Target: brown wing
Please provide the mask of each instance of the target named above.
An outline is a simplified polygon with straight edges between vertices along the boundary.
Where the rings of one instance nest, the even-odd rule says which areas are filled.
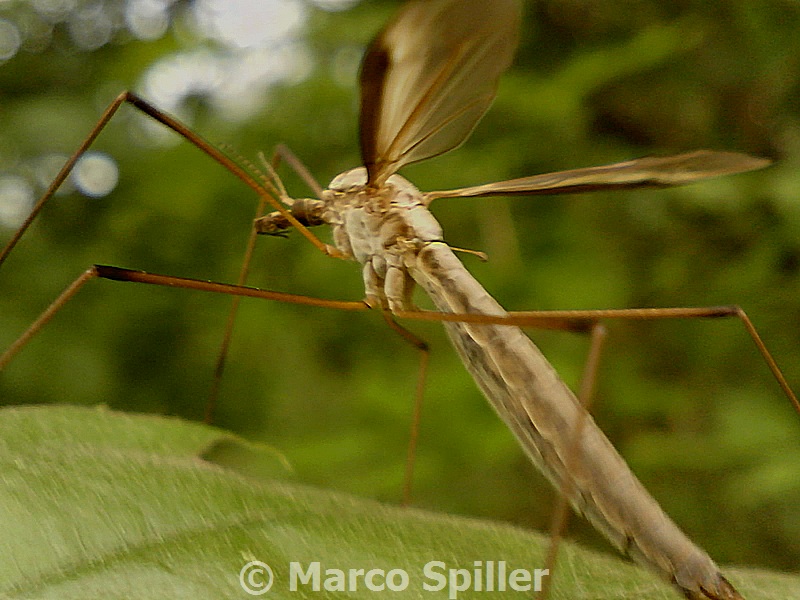
[[[766,159],[738,153],[702,150],[664,157],[647,157],[608,165],[557,172],[458,189],[432,192],[425,194],[427,204],[438,198],[474,197],[507,195],[534,195],[575,193],[596,190],[676,186],[714,177],[739,173],[764,168],[772,162]]]
[[[517,43],[521,10],[518,0],[415,0],[407,3],[370,45],[362,64],[360,77],[361,99],[360,135],[362,157],[371,186],[380,186],[392,174],[404,165],[441,154],[461,145],[493,101],[499,77],[511,62]]]

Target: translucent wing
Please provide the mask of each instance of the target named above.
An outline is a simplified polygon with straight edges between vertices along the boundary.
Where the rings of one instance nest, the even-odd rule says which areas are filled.
[[[463,142],[489,107],[495,95],[499,77],[511,62],[517,43],[521,9],[518,0],[415,0],[408,3],[370,45],[362,64],[360,77],[361,99],[360,135],[362,158],[368,172],[369,183],[377,187],[404,165],[444,153]]]
[[[664,157],[647,157],[608,165],[550,173],[459,189],[432,192],[425,194],[427,204],[438,198],[473,197],[507,195],[559,194],[611,189],[627,189],[643,187],[663,187],[681,185],[709,178],[739,173],[764,168],[770,164],[770,160],[739,153],[700,150],[682,154]]]

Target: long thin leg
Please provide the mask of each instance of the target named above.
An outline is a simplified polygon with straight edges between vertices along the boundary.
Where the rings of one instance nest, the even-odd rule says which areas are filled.
[[[0,253],[0,265],[1,265],[36,218],[44,206],[60,187],[72,171],[75,165],[80,158],[88,149],[116,112],[121,104],[127,100],[126,92],[117,97],[106,109],[92,130],[76,151],[67,161],[41,197],[34,206],[29,215]]]
[[[228,314],[224,331],[214,368],[211,385],[204,415],[204,422],[208,424],[213,423],[222,380],[236,320],[242,296],[234,296],[231,302],[231,307]],[[251,228],[239,274],[236,282],[238,286],[244,286],[247,280],[257,237],[257,232],[255,228]],[[256,219],[263,214],[266,202],[262,198],[256,211]]]
[[[290,211],[277,200],[244,169],[213,145],[172,117],[131,92],[125,91],[116,97],[103,113],[96,124],[74,154],[69,158],[56,177],[36,204],[27,218],[0,253],[0,266],[3,263],[45,205],[67,178],[80,158],[88,149],[122,104],[128,103],[175,132],[182,136],[232,173],[273,206],[293,226],[316,247],[325,254],[341,258],[341,253],[335,248],[322,242],[304,225],[293,216]]]
[[[300,159],[285,144],[278,144],[269,162],[260,154],[264,166],[268,168],[270,176],[263,175],[259,169],[241,157],[237,157],[239,161],[249,167],[250,171],[258,175],[268,189],[289,207],[293,201],[288,195],[276,172],[282,161],[288,164],[291,169],[301,177],[318,198],[322,197],[323,191],[322,187]],[[236,318],[241,300],[240,296],[234,296],[231,305],[214,369],[209,397],[207,401],[204,419],[206,423],[212,423]],[[243,287],[246,283],[258,233],[254,225],[249,235],[243,260],[236,284]],[[267,200],[263,195],[256,212],[255,222],[263,216]],[[391,327],[397,331],[405,329],[395,323]],[[410,342],[416,347],[425,343],[418,340]],[[415,444],[415,430],[412,426],[412,443]],[[414,336],[407,331],[408,335],[401,335],[408,340]],[[418,395],[417,403],[422,402]],[[427,366],[427,359],[422,362]],[[424,381],[424,373],[420,375]]]
[[[420,360],[415,391],[415,399],[412,414],[403,490],[402,503],[407,506],[411,503],[414,467],[418,441],[427,372],[430,354],[428,344],[410,331],[396,322],[389,313],[384,312],[383,316],[389,327],[420,352]]]
[[[504,317],[475,314],[442,313],[434,311],[395,311],[394,317],[424,321],[439,321],[511,325],[585,332],[590,331],[596,321],[611,319],[639,320],[736,317],[742,321],[777,382],[798,413],[800,413],[800,402],[748,316],[741,307],[733,305],[708,307],[616,309],[551,311],[527,311],[511,312]],[[346,310],[368,310],[366,303],[358,301],[334,301],[243,286],[155,274],[109,266],[94,265],[71,285],[69,290],[85,277],[91,278],[96,277],[124,281],[131,281],[241,296],[256,297],[300,304]],[[33,336],[75,294],[76,290],[69,295],[65,292],[51,305],[23,335],[26,340]],[[14,348],[14,355],[24,344],[21,337],[12,346],[3,358]],[[0,358],[0,367],[5,365],[10,356],[5,362]]]
[[[85,271],[68,286],[56,300],[51,303],[48,307],[25,332],[6,349],[0,357],[0,370],[2,370],[21,349],[29,342],[31,338],[43,328],[68,301],[89,281],[97,277],[96,269],[93,267]]]
[[[572,435],[571,447],[568,453],[565,466],[568,471],[572,472],[576,466],[580,445],[580,440],[585,421],[590,412],[593,401],[603,344],[608,332],[602,323],[595,323],[591,328],[590,347],[579,386],[578,398],[585,410],[581,415],[574,427]],[[570,514],[568,499],[574,491],[572,480],[566,479],[561,487],[558,499],[551,518],[550,537],[550,542],[545,562],[548,576],[542,579],[542,586],[536,597],[540,600],[547,600],[555,573],[560,542],[566,529]]]
[[[287,163],[291,168],[309,187],[314,193],[317,198],[321,198],[323,194],[323,188],[318,182],[302,161],[293,153],[289,147],[284,144],[278,144],[275,149],[275,158],[279,157],[282,161]],[[277,167],[277,163],[273,162],[273,166]]]
[[[349,311],[366,311],[370,308],[362,301],[336,301],[267,290],[251,287],[156,274],[110,266],[94,265],[82,273],[35,321],[0,357],[0,370],[2,370],[30,339],[44,327],[69,300],[89,281],[96,278],[140,283],[225,294],[233,296],[261,298],[311,306],[330,308]]]
[[[471,314],[442,313],[434,311],[396,311],[395,317],[423,321],[441,321],[511,325],[585,332],[590,331],[595,321],[611,319],[651,320],[657,319],[737,317],[742,321],[777,382],[798,413],[800,413],[800,403],[785,377],[744,310],[738,306],[718,306],[712,307],[618,309],[551,311],[531,311],[511,312],[505,317]],[[94,272],[89,278],[98,277],[123,281],[131,281],[241,296],[257,297],[313,306],[318,306],[344,310],[365,310],[369,307],[364,302],[327,300],[242,286],[148,273],[115,267],[94,265],[82,277]],[[65,291],[23,335],[27,340],[40,330],[75,292],[65,298]],[[24,345],[20,338],[12,346],[16,351]],[[0,360],[0,368],[6,363]]]
[[[241,300],[241,296],[234,296],[231,305],[226,322],[222,340],[215,364],[209,396],[207,400],[204,421],[209,424],[213,422],[222,380],[236,320]],[[255,227],[251,225],[251,228],[237,282],[238,286],[244,286],[247,280],[258,234]],[[288,148],[279,146],[274,153],[271,163],[274,170],[282,157],[281,148],[288,153]],[[265,213],[266,199],[262,196],[256,210],[255,219],[259,219]],[[299,160],[290,153],[293,159],[299,164]],[[251,168],[254,172],[258,170]]]
[[[258,169],[239,156],[239,161],[247,164],[252,172],[256,173],[270,189],[275,188],[276,195],[285,203],[290,200],[287,195],[280,180],[275,173],[279,166],[281,161],[286,162],[303,180],[319,199],[322,195],[323,189],[300,159],[284,144],[278,144],[269,163],[262,157],[265,166],[269,167],[272,178],[262,175]],[[204,422],[212,424],[223,375],[237,315],[241,300],[240,296],[235,296],[232,301],[231,307],[227,318],[222,340],[215,364],[212,381],[204,417]],[[252,227],[247,243],[239,275],[236,284],[243,287],[246,283],[258,233],[256,228]],[[256,222],[263,215],[267,200],[262,196],[255,217]],[[416,443],[412,433],[412,443]],[[418,398],[417,403],[422,401]],[[395,323],[396,327],[401,327]],[[418,347],[416,343],[411,343]]]
[[[417,320],[504,324],[536,328],[580,332],[588,333],[597,321],[617,319],[636,320],[686,319],[691,318],[737,318],[741,321],[786,397],[790,400],[796,411],[800,414],[800,402],[747,314],[739,305],[728,306],[615,309],[548,311],[521,311],[509,312],[507,317],[496,317],[484,315],[475,315],[447,314],[434,311],[396,312],[397,317]]]

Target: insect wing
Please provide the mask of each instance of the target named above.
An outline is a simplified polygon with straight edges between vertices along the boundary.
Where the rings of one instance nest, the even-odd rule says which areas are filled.
[[[370,45],[363,61],[360,76],[361,100],[360,135],[362,158],[368,172],[369,183],[377,187],[402,166],[444,153],[460,145],[470,133],[494,99],[499,78],[511,62],[517,45],[521,9],[518,0],[416,0],[408,3]]]
[[[665,157],[647,157],[608,165],[550,173],[459,189],[431,192],[425,195],[427,204],[438,198],[475,197],[506,195],[534,195],[576,193],[589,191],[646,187],[664,187],[682,185],[705,179],[750,171],[766,167],[772,162],[767,159],[738,153],[702,150]]]

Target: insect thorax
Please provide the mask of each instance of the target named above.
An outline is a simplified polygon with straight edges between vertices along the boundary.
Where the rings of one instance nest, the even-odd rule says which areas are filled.
[[[327,207],[324,220],[333,227],[333,240],[338,249],[362,264],[367,299],[399,310],[409,306],[409,296],[413,285],[408,272],[409,265],[415,258],[420,249],[430,242],[443,240],[441,226],[423,204],[423,196],[415,186],[399,175],[392,175],[381,188],[368,187],[366,169],[362,167],[345,172],[334,178],[323,197]]]

